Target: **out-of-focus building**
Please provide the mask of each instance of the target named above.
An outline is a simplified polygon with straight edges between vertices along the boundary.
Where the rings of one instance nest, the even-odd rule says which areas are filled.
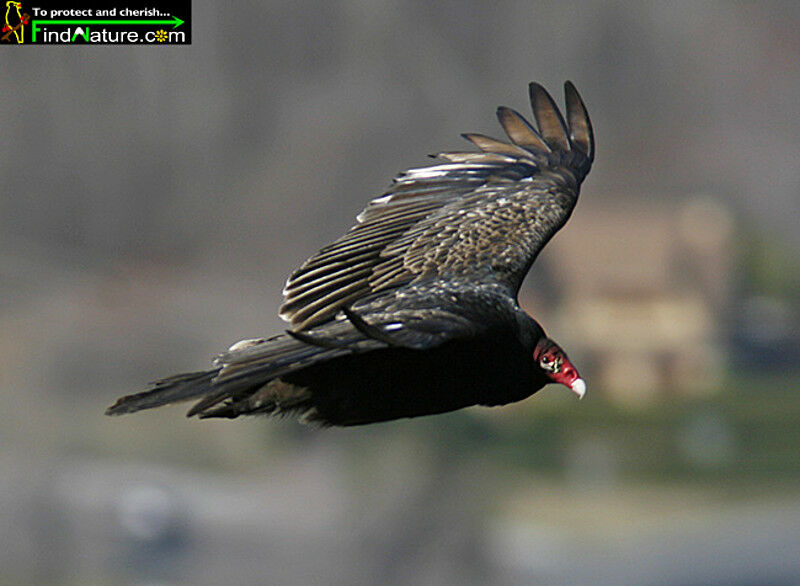
[[[632,198],[599,207],[582,201],[567,226],[548,247],[547,260],[553,278],[560,291],[560,302],[553,308],[558,337],[593,373],[594,383],[622,401],[638,401],[658,396],[653,391],[695,393],[709,391],[718,383],[724,360],[724,314],[730,302],[734,253],[731,247],[733,215],[722,205],[708,196],[698,196],[682,201],[657,197]]]

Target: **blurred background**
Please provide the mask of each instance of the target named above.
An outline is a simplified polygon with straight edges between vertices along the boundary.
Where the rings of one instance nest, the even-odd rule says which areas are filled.
[[[652,584],[800,585],[800,141],[800,4],[792,2],[425,2],[371,1],[220,3],[196,0],[193,7],[193,45],[177,47],[29,47],[3,50],[3,150],[0,177],[0,585],[55,584]],[[540,257],[521,294],[521,302],[568,351],[590,385],[583,403],[561,388],[547,388],[520,404],[344,430],[313,430],[286,420],[197,421],[184,419],[185,405],[114,419],[102,416],[107,404],[161,376],[206,367],[214,354],[238,340],[281,331],[277,313],[283,279],[302,261],[345,230],[368,199],[380,195],[396,172],[430,163],[427,153],[462,148],[461,131],[502,135],[493,110],[502,103],[529,114],[527,82],[540,80],[560,102],[563,80],[575,81],[594,121],[598,155],[573,218]]]

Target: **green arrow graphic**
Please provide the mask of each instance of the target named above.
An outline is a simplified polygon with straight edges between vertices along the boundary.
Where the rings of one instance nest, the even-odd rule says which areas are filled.
[[[173,15],[171,19],[163,20],[41,20],[37,19],[32,21],[33,36],[31,41],[36,42],[36,32],[40,30],[42,25],[172,25],[173,30],[186,22]]]
[[[42,24],[59,25],[169,25],[173,25],[173,29],[181,25],[185,22],[174,15],[171,19],[165,20],[42,20],[36,19],[34,22]]]

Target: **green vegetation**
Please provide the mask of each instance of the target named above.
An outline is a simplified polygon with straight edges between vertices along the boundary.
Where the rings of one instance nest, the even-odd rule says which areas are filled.
[[[789,299],[800,299],[800,259],[783,243],[770,238],[765,235],[750,235],[745,241],[740,254],[742,261],[744,281],[750,284],[753,290],[765,295]]]

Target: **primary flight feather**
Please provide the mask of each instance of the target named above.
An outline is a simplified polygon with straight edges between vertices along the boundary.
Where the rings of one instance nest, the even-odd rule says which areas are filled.
[[[191,399],[198,400],[187,415],[232,418],[249,414],[292,415],[325,425],[354,425],[444,412],[472,405],[499,405],[526,398],[549,382],[564,384],[582,397],[587,387],[565,353],[517,303],[518,288],[540,250],[567,221],[577,201],[579,189],[594,160],[594,139],[587,111],[573,84],[565,83],[566,120],[545,88],[534,82],[529,86],[535,126],[514,110],[502,107],[496,112],[510,143],[477,134],[463,134],[479,152],[440,152],[441,164],[407,171],[396,178],[389,191],[369,203],[346,234],[311,257],[287,279],[280,314],[292,326],[284,335],[240,341],[216,359],[212,370],[178,375],[156,382],[151,390],[121,398],[106,411],[112,416]]]

